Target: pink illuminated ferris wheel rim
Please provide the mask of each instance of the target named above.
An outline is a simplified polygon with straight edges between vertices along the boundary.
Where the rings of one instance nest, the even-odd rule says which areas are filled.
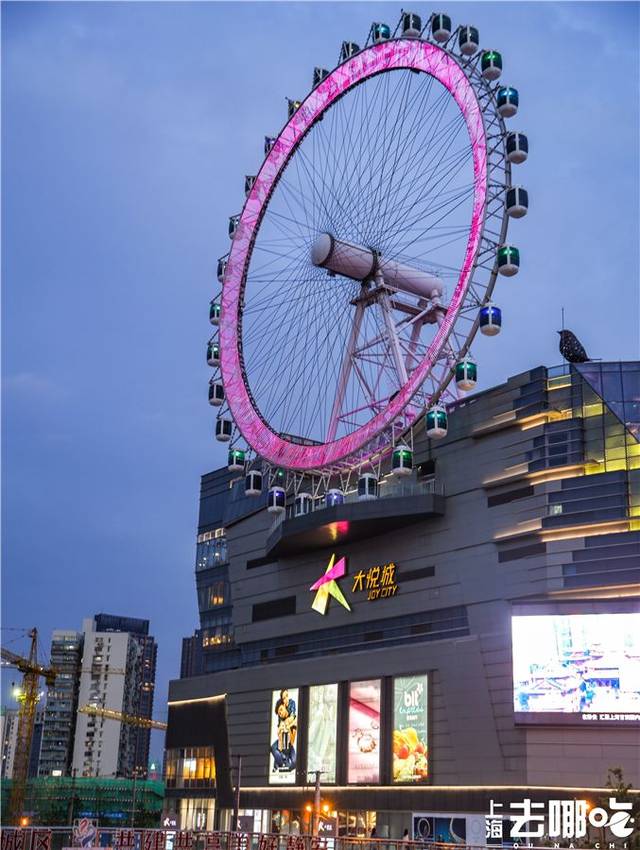
[[[482,110],[472,84],[456,60],[436,45],[421,41],[398,40],[371,46],[338,67],[313,90],[285,126],[266,158],[250,192],[239,220],[226,267],[222,295],[222,315],[220,325],[220,359],[227,404],[241,434],[258,455],[275,465],[303,471],[329,467],[360,452],[390,427],[399,415],[406,410],[434,366],[454,326],[468,290],[481,241],[487,197],[487,143]],[[471,146],[474,185],[471,218],[466,249],[457,282],[448,302],[446,313],[426,352],[405,383],[384,409],[354,431],[330,442],[313,445],[303,445],[289,440],[272,430],[261,415],[249,391],[243,363],[240,319],[244,286],[261,220],[280,177],[307,132],[330,106],[356,85],[380,73],[398,69],[420,71],[430,75],[446,88],[457,104],[464,118]],[[414,422],[421,411],[416,410],[412,415]]]

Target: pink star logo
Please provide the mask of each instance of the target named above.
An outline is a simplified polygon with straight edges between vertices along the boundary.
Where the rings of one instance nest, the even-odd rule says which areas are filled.
[[[326,612],[329,600],[329,596],[332,596],[345,608],[350,611],[350,607],[338,585],[337,580],[345,575],[346,571],[346,559],[344,556],[335,563],[335,554],[333,554],[323,576],[319,579],[311,586],[310,591],[317,591],[311,607],[323,616]]]

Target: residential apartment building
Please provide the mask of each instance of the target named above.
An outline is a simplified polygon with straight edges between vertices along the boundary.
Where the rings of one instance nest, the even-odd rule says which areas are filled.
[[[69,776],[71,771],[76,714],[78,705],[78,693],[84,637],[81,632],[65,630],[55,630],[52,637],[50,659],[51,666],[58,671],[54,684],[48,688],[38,772],[39,776]]]
[[[152,713],[157,645],[149,633],[149,621],[100,614],[83,622],[84,646],[78,701],[79,706],[94,705],[127,714],[150,717]],[[79,776],[146,776],[148,760],[150,731],[109,718],[77,713],[72,769]]]

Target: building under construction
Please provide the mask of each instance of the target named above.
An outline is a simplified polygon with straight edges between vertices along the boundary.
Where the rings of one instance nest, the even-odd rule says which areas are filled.
[[[93,819],[103,826],[128,826],[134,823],[139,827],[155,827],[160,825],[160,816],[163,808],[164,786],[162,782],[147,780],[71,777],[37,777],[27,782],[23,812],[30,826],[44,825],[50,826],[71,824],[77,818],[85,817]],[[7,824],[8,804],[11,794],[12,780],[1,780],[2,809],[0,820]]]

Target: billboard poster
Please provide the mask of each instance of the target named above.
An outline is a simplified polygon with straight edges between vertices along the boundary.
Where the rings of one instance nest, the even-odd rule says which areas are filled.
[[[322,771],[321,780],[323,784],[336,782],[336,744],[337,724],[338,684],[326,684],[310,687],[309,692],[308,754],[307,767],[307,772]]]
[[[348,763],[348,783],[378,783],[380,774],[380,718],[381,684],[378,679],[358,682],[351,682],[349,692],[349,714]]]
[[[298,720],[297,709],[299,698],[298,688],[284,689],[272,691],[271,709],[269,773],[269,782],[273,784],[286,785],[295,783],[296,773],[296,744]]]
[[[600,613],[589,614],[513,615],[512,621],[513,693],[515,720],[521,723],[558,723],[617,724],[640,723],[640,691],[637,684],[640,679],[640,613]]]
[[[393,753],[392,766],[394,783],[418,783],[427,782],[428,776],[428,676],[424,675],[396,677],[393,684],[393,694],[394,706],[392,744]]]
[[[412,818],[412,839],[426,843],[466,844],[466,818],[462,816],[441,815],[413,813]]]

